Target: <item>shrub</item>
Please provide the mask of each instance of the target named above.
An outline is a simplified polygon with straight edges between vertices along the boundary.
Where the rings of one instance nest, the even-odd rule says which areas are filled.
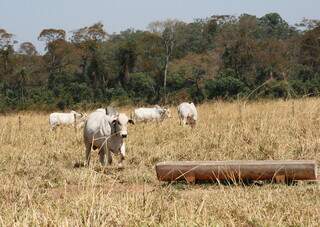
[[[155,82],[151,76],[145,73],[132,73],[130,79],[130,86],[129,91],[130,95],[134,101],[141,101],[152,102],[156,94],[155,87]]]
[[[248,92],[248,89],[243,82],[236,78],[229,76],[225,76],[227,77],[218,77],[217,79],[205,81],[205,89],[206,95],[208,99],[211,99],[219,97],[227,97],[231,98],[236,96],[239,94]]]

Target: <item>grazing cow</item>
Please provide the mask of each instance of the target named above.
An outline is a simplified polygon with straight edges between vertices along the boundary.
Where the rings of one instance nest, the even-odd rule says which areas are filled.
[[[89,167],[90,160],[91,148],[99,150],[100,161],[101,165],[105,166],[105,154],[107,151],[108,164],[112,164],[112,153],[116,154],[120,154],[119,166],[122,166],[122,163],[125,157],[125,145],[124,138],[126,138],[128,133],[127,130],[127,124],[130,123],[134,124],[134,122],[125,115],[126,114],[121,113],[117,116],[110,116],[103,112],[98,110],[94,112],[89,115],[84,128],[84,141],[86,149],[86,162]]]
[[[161,108],[160,106],[156,105],[155,107],[151,108],[141,108],[135,109],[133,115],[133,119],[138,122],[145,121],[143,122],[150,121],[158,121],[156,122],[162,121],[166,118],[167,118],[171,117],[170,110],[166,108]]]
[[[119,114],[119,113],[114,107],[110,106],[109,105],[106,109],[106,114],[110,116],[118,116]]]
[[[67,125],[74,124],[75,120],[78,122],[85,121],[85,118],[84,118],[82,113],[78,113],[74,111],[69,112],[71,113],[51,113],[49,117],[49,122],[52,129],[53,131],[57,126],[62,125]]]
[[[178,111],[178,115],[180,120],[180,124],[187,125],[187,124],[191,126],[192,128],[196,126],[196,122],[198,117],[197,115],[197,111],[195,106],[194,103],[191,102],[191,103],[184,102],[180,104],[177,109]]]

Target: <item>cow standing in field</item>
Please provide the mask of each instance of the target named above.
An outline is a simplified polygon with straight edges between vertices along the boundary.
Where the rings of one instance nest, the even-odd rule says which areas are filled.
[[[157,105],[155,107],[151,108],[141,108],[135,109],[133,115],[133,119],[138,122],[157,121],[157,122],[162,121],[166,118],[167,118],[171,117],[170,110],[166,108],[163,108]]]
[[[124,138],[126,138],[128,133],[127,128],[128,123],[135,123],[125,115],[126,114],[121,113],[117,116],[111,116],[102,111],[97,110],[89,115],[84,128],[84,141],[86,149],[86,153],[85,151],[87,165],[89,166],[90,161],[91,149],[98,149],[99,151],[100,161],[101,165],[105,166],[105,154],[107,151],[108,164],[112,164],[112,153],[116,154],[120,154],[119,166],[122,166],[122,163],[125,158],[125,145]]]
[[[70,113],[51,113],[49,117],[49,122],[52,129],[53,130],[60,125],[67,125],[74,124],[75,121],[79,123],[84,122],[86,118],[87,117],[82,114],[75,111],[71,111]]]
[[[190,125],[192,128],[196,126],[197,119],[198,117],[197,110],[193,102],[190,103],[184,102],[180,104],[177,109],[178,110],[178,114],[180,121],[180,125]]]

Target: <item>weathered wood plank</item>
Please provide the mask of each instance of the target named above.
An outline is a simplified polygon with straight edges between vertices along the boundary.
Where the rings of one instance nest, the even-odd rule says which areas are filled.
[[[310,160],[256,160],[244,161],[239,161],[169,161],[156,164],[156,170],[157,176],[160,181],[168,181],[185,180],[189,181],[202,180],[264,180],[278,180],[283,177],[286,180],[317,180],[317,165],[316,161]]]

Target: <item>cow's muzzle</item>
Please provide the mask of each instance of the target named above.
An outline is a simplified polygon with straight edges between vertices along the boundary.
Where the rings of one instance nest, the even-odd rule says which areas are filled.
[[[127,134],[122,134],[122,136],[121,134],[122,138],[126,138],[127,136]]]

